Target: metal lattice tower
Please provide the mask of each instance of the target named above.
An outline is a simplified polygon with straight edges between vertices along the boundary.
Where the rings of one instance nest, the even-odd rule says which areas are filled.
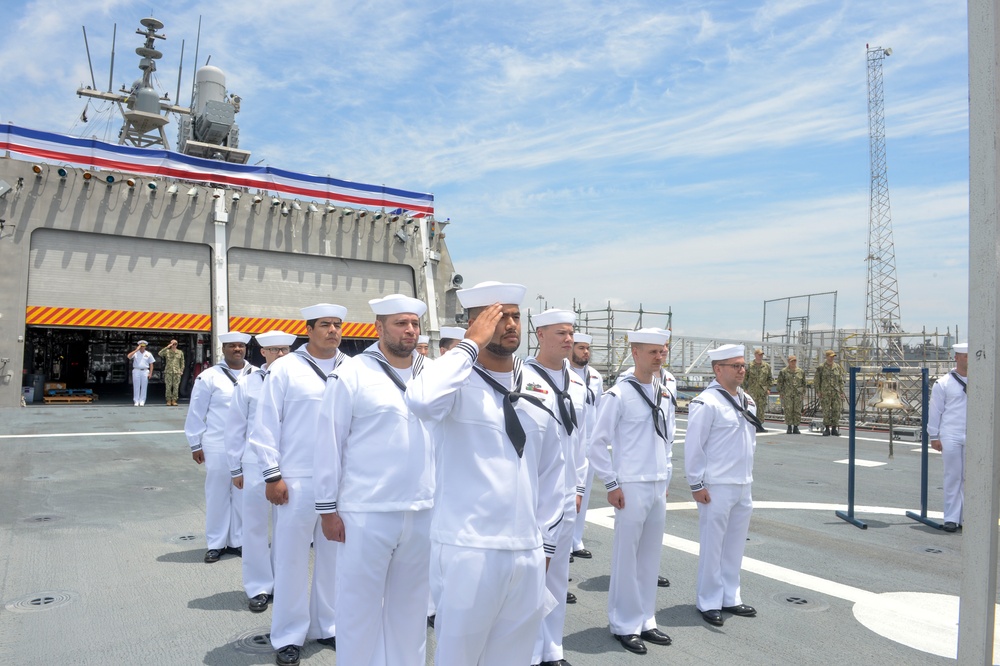
[[[867,48],[868,109],[870,140],[870,209],[868,237],[866,313],[865,329],[870,338],[868,346],[873,360],[902,360],[902,347],[898,335],[902,331],[887,177],[882,66],[884,58],[892,54],[891,48]]]

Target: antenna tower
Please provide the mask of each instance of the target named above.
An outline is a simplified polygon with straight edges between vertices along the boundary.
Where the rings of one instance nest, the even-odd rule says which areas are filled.
[[[882,68],[884,59],[892,54],[892,48],[872,47],[867,47],[868,109],[870,140],[870,209],[869,213],[865,329],[868,338],[867,345],[872,361],[903,360],[901,340],[898,334],[902,332],[887,177],[884,116],[884,98]]]

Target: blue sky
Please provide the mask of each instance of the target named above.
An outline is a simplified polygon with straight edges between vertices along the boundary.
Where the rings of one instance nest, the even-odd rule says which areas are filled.
[[[74,91],[90,82],[80,25],[86,25],[98,86],[107,86],[112,24],[119,24],[114,89],[137,78],[138,20],[150,12],[166,24],[158,82],[173,99],[182,38],[186,41],[182,103],[188,103],[199,12],[203,13],[200,58],[226,71],[228,89],[242,97],[240,147],[252,151],[251,162],[434,193],[438,219],[451,218],[446,241],[466,285],[489,278],[523,282],[535,311],[540,293],[551,306],[615,307],[673,311],[675,334],[759,339],[764,300],[815,292],[838,292],[837,326],[860,327],[864,324],[869,167],[865,44],[893,47],[884,69],[888,174],[903,326],[909,331],[958,326],[966,340],[968,297],[968,55],[966,3],[958,0],[675,2],[653,0],[516,2],[331,2],[218,0],[214,2],[38,1],[6,3],[7,34],[0,46],[0,120],[47,130],[114,138],[120,122],[77,121],[85,102]],[[829,325],[830,307],[819,307],[811,326]]]

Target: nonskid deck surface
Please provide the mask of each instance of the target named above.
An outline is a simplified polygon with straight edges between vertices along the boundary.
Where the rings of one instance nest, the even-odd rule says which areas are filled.
[[[757,618],[728,617],[720,629],[706,624],[694,608],[698,531],[697,513],[684,481],[683,438],[686,421],[679,422],[661,569],[672,585],[658,590],[658,624],[675,642],[669,647],[650,646],[646,656],[628,654],[608,635],[607,608],[613,517],[600,490],[593,493],[584,541],[595,557],[572,563],[570,589],[579,600],[568,609],[565,637],[566,659],[575,666],[645,663],[694,664],[936,664],[954,661],[962,534],[947,534],[906,517],[906,510],[920,511],[920,444],[898,441],[890,461],[885,434],[859,432],[855,512],[869,527],[863,531],[833,513],[847,508],[847,436],[789,435],[774,421],[758,440],[753,491],[755,506],[742,577],[744,602],[757,607]],[[122,663],[235,665],[273,663],[273,653],[262,636],[269,630],[270,612],[250,614],[241,585],[240,559],[228,555],[212,566],[201,562],[205,550],[203,470],[192,462],[182,430],[186,409],[161,406],[35,405],[0,411],[0,443],[5,459],[0,518],[0,652],[30,656],[33,663],[97,664]],[[930,457],[929,516],[941,519],[941,459],[935,453]],[[315,643],[306,643],[303,664],[336,664],[335,652]],[[434,634],[428,633],[428,664],[433,663]]]

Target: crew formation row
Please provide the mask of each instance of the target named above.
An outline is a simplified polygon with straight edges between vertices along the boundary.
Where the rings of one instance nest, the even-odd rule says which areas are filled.
[[[260,371],[244,361],[247,334],[220,334],[224,359],[197,378],[185,427],[194,460],[206,467],[206,563],[240,550],[249,609],[260,613],[272,602],[271,640],[278,664],[299,664],[301,646],[310,638],[336,648],[339,664],[425,664],[427,616],[434,622],[437,664],[567,664],[562,649],[571,553],[589,557],[582,542],[583,515],[593,475],[605,486],[615,517],[608,609],[610,631],[625,649],[643,655],[647,643],[669,645],[672,640],[655,625],[655,604],[675,427],[676,381],[662,366],[671,334],[661,329],[642,329],[628,334],[635,366],[604,393],[600,375],[588,365],[591,337],[574,331],[574,312],[551,309],[535,317],[538,355],[523,361],[515,353],[521,342],[520,304],[526,291],[522,285],[488,282],[457,292],[469,318],[469,330],[442,327],[441,358],[427,360],[417,349],[425,303],[400,294],[370,301],[379,340],[353,359],[339,352],[340,330],[348,312],[339,305],[322,304],[303,309],[309,342],[292,353],[293,336],[278,331],[257,335],[266,363]],[[747,369],[742,345],[725,345],[709,352],[716,380],[691,403],[685,446],[687,479],[699,508],[700,546],[696,605],[706,622],[721,626],[724,612],[748,617],[756,613],[740,599],[739,573],[751,509],[752,463],[758,422],[755,402],[740,389]],[[312,584],[309,579],[310,543],[314,554]]]

